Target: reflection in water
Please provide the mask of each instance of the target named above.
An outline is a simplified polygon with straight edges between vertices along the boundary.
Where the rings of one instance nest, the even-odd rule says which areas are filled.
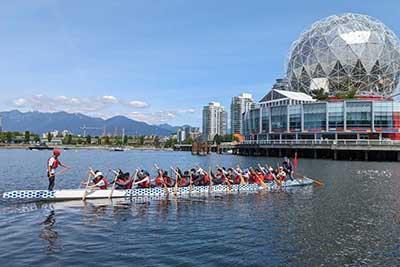
[[[62,249],[62,246],[57,242],[59,237],[58,232],[55,230],[53,228],[56,221],[55,217],[55,213],[53,209],[48,216],[46,218],[41,224],[44,225],[44,226],[39,236],[42,239],[48,242],[48,246],[47,248],[49,252],[56,252]]]

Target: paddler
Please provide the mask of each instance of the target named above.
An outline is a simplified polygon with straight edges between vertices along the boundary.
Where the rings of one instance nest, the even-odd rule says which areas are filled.
[[[136,184],[141,188],[150,188],[150,182],[151,180],[150,175],[147,171],[143,170],[137,173],[138,181],[133,184],[136,185]]]
[[[285,172],[283,167],[281,165],[278,169],[278,175],[276,176],[278,180],[283,181],[287,180],[286,179],[286,172]]]
[[[59,149],[54,149],[53,151],[53,155],[48,159],[47,166],[47,174],[49,181],[48,189],[49,191],[53,191],[55,183],[56,171],[59,165],[66,169],[70,169],[70,167],[64,164],[60,161],[58,157],[60,156],[61,152]]]
[[[119,174],[117,177],[116,182],[115,180],[116,185],[116,189],[131,189],[132,187],[133,180],[130,176],[129,172],[127,173],[123,173],[121,170]]]
[[[89,186],[88,187],[92,189],[99,189],[103,190],[107,189],[107,188],[109,184],[107,180],[102,173],[98,170],[94,171],[91,171],[91,172],[94,177],[94,179],[93,180],[89,182]],[[84,185],[88,184],[85,182],[80,183],[83,185]]]

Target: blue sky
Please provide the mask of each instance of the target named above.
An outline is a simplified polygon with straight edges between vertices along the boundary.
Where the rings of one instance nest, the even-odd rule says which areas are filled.
[[[284,66],[289,47],[294,40],[315,21],[329,15],[350,12],[367,14],[380,20],[400,36],[400,2],[394,1],[230,1],[204,0],[200,1],[174,0],[154,1],[150,0],[136,1],[72,1],[38,0],[32,1],[14,0],[0,2],[0,59],[0,89],[2,93],[0,100],[0,110],[20,109],[26,110],[83,112],[90,115],[108,117],[119,114],[153,123],[167,122],[174,125],[190,124],[201,126],[201,107],[211,101],[220,101],[228,110],[231,97],[242,92],[251,92],[257,101],[268,91],[276,79],[284,76]]]

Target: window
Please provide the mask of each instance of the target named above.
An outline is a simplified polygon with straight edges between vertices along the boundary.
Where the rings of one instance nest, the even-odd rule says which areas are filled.
[[[372,103],[370,102],[346,102],[346,118],[347,128],[370,128],[371,126],[371,111]]]
[[[311,104],[307,104],[303,105],[304,117],[304,129],[308,131],[312,131],[317,132],[317,131],[326,130],[326,103],[319,103],[313,104],[315,103]]]

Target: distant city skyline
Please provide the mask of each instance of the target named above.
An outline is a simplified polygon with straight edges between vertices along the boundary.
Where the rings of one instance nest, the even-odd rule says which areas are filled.
[[[198,127],[202,125],[202,107],[213,100],[220,103],[229,108],[232,97],[243,92],[250,92],[256,102],[269,91],[277,78],[284,78],[284,68],[287,54],[292,43],[314,22],[329,15],[350,12],[365,14],[375,17],[399,35],[400,23],[397,18],[400,11],[400,6],[397,1],[339,1],[326,2],[316,1],[299,2],[289,1],[268,2],[264,1],[218,1],[184,2],[176,0],[155,3],[134,1],[108,2],[88,1],[76,3],[69,1],[21,1],[1,2],[0,9],[2,42],[0,46],[0,69],[2,73],[0,111],[15,109],[26,110],[79,112],[92,116],[107,118],[117,115],[123,115],[133,119],[155,124],[166,123],[177,125],[189,124]]]

